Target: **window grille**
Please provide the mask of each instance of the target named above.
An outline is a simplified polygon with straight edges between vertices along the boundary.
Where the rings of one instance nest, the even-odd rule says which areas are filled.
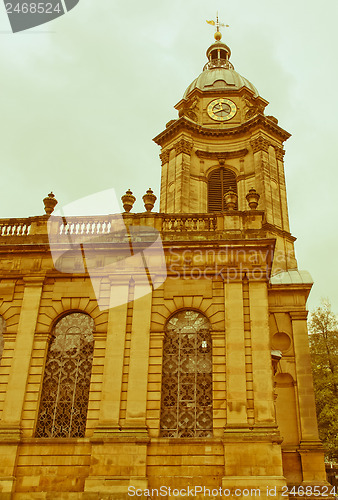
[[[84,437],[85,433],[94,344],[93,337],[94,322],[89,316],[83,313],[71,313],[61,319],[56,325],[53,333],[53,337],[49,347],[45,369],[36,433],[36,437]]]
[[[167,324],[163,350],[162,391],[160,433],[161,437],[212,437],[212,350],[209,321],[201,313],[191,310],[186,310],[177,313],[169,320]]]
[[[5,333],[6,323],[3,317],[1,315],[0,318],[0,364],[1,362],[3,353],[4,345],[4,338],[3,334]]]
[[[237,186],[236,177],[234,173],[230,170],[222,167],[213,171],[208,178],[208,212],[225,212],[225,207],[224,196],[229,189],[232,189],[237,195]],[[238,209],[237,204],[234,210]]]

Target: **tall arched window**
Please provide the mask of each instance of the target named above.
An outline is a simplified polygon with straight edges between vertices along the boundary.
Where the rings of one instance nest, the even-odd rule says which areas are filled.
[[[230,170],[226,168],[222,167],[212,171],[208,178],[208,212],[221,212],[225,211],[224,196],[229,189],[232,189],[237,195],[237,186],[236,177],[234,173]],[[235,210],[239,209],[236,205]]]
[[[84,437],[85,433],[92,365],[94,343],[93,336],[94,322],[87,314],[77,312],[69,314],[58,321],[54,329],[52,341],[49,346],[45,369],[36,433],[36,437]]]
[[[4,345],[4,337],[3,335],[5,331],[6,325],[6,323],[3,317],[1,315],[0,317],[0,364],[1,362],[3,353]]]
[[[212,437],[212,349],[210,333],[210,324],[206,317],[200,313],[193,310],[185,310],[175,314],[168,322],[166,328],[163,351],[162,386],[160,433],[161,437]]]

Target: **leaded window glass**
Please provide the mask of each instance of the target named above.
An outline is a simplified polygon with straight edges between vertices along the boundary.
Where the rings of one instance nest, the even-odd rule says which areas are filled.
[[[88,315],[81,313],[71,313],[61,319],[55,326],[52,340],[49,347],[45,369],[36,433],[36,437],[84,437],[85,433],[94,344],[93,337],[94,322]]]
[[[161,437],[212,437],[212,349],[209,322],[205,316],[195,310],[185,310],[177,313],[167,322],[163,350],[162,387],[160,433]]]
[[[4,318],[1,315],[0,318],[0,364],[1,362],[3,353],[4,345],[4,337],[3,335],[5,331],[6,325]]]

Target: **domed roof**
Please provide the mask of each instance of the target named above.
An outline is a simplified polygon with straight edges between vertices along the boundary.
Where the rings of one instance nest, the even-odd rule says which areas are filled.
[[[220,90],[239,89],[243,87],[247,87],[254,92],[255,96],[259,95],[257,90],[253,84],[233,69],[220,67],[216,67],[211,69],[206,69],[189,85],[184,94],[183,98],[187,97],[191,91],[197,88],[203,91],[208,90]]]
[[[203,69],[203,71],[189,86],[186,90],[183,97],[184,99],[189,95],[191,91],[197,88],[203,91],[206,90],[227,90],[234,89],[238,90],[245,87],[251,90],[256,97],[259,95],[257,90],[252,83],[235,71],[231,62],[229,61],[231,54],[230,48],[226,44],[222,43],[218,37],[215,42],[208,49],[206,53],[208,60]]]

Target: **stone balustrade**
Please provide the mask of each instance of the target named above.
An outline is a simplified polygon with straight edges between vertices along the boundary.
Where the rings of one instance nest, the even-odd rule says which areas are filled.
[[[16,219],[12,218],[10,219],[0,219],[0,237],[7,236],[26,236],[30,234],[31,226],[31,218]]]
[[[170,231],[213,231],[217,229],[217,216],[213,215],[206,214],[200,215],[189,214],[185,215],[183,214],[181,215],[174,214],[163,216],[162,221],[162,228],[163,232]]]
[[[18,244],[22,243],[47,242],[50,238],[61,243],[66,238],[79,239],[89,237],[100,236],[122,233],[130,226],[148,226],[157,230],[163,235],[163,239],[171,239],[170,234],[181,234],[180,239],[189,233],[188,238],[192,238],[194,233],[199,234],[203,233],[206,238],[208,233],[215,237],[218,232],[220,239],[238,235],[246,231],[252,232],[263,229],[264,211],[232,211],[223,213],[193,214],[132,213],[96,216],[84,216],[70,217],[42,216],[17,219],[0,219],[0,243],[5,244],[13,243]]]

